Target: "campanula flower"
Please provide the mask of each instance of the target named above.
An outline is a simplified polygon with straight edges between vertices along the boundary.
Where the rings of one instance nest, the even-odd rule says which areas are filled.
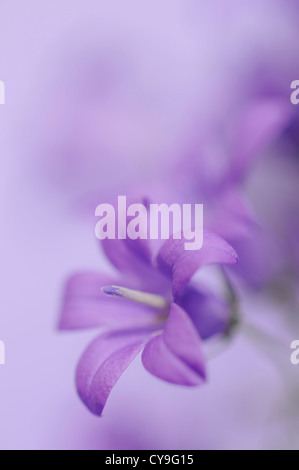
[[[140,351],[142,351],[142,362],[147,371],[160,379],[177,385],[194,386],[202,384],[206,379],[206,366],[202,345],[203,341],[217,334],[223,334],[228,330],[230,314],[228,302],[219,296],[208,291],[191,280],[198,269],[208,265],[236,264],[238,258],[236,252],[224,239],[211,232],[204,232],[204,240],[202,248],[197,251],[184,251],[184,239],[171,239],[164,241],[155,257],[149,240],[103,240],[102,244],[106,255],[118,272],[118,276],[113,277],[98,273],[81,273],[71,276],[66,287],[59,329],[75,329],[108,326],[108,330],[98,336],[88,347],[80,359],[76,374],[76,383],[79,395],[90,411],[97,415],[101,415],[110,392],[121,375]]]

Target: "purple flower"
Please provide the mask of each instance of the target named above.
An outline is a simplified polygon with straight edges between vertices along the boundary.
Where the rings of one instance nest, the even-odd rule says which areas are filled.
[[[164,242],[155,257],[148,240],[106,240],[102,242],[106,255],[118,271],[118,278],[96,273],[82,273],[72,276],[67,283],[59,329],[73,329],[109,326],[109,330],[104,332],[93,341],[82,355],[77,368],[76,382],[79,395],[88,408],[97,415],[101,414],[111,390],[121,375],[138,353],[142,350],[142,361],[145,368],[156,377],[174,384],[189,386],[201,385],[206,379],[206,371],[205,360],[202,348],[202,341],[216,334],[225,333],[228,327],[229,315],[229,304],[223,298],[205,290],[191,279],[198,269],[206,265],[217,264],[235,264],[238,259],[236,252],[224,239],[211,232],[205,232],[203,247],[197,251],[184,251],[184,239],[178,240],[170,239]]]
[[[167,187],[175,189],[177,193],[184,192],[180,198],[203,203],[205,212],[205,227],[223,237],[234,246],[240,257],[240,262],[234,272],[252,288],[261,287],[270,282],[281,268],[281,263],[286,257],[286,252],[289,248],[289,241],[283,246],[281,236],[276,234],[271,225],[271,215],[277,200],[281,201],[283,191],[276,190],[282,178],[278,178],[265,213],[261,211],[270,189],[269,181],[275,171],[277,157],[274,144],[278,147],[278,141],[294,120],[294,110],[286,98],[278,95],[258,94],[248,90],[246,97],[240,98],[227,114],[227,118],[220,121],[217,126],[214,122],[204,137],[197,130],[189,137],[190,147],[171,176],[175,184],[168,182]],[[294,204],[291,200],[280,212],[286,214],[290,212],[290,206]],[[285,153],[283,153],[283,167],[288,165]],[[296,218],[295,210],[292,217]],[[276,226],[281,226],[281,220]],[[250,81],[249,88],[253,87]],[[263,172],[266,166],[267,173]]]

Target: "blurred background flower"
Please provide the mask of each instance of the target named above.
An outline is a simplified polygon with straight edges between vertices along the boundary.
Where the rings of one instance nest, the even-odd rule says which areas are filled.
[[[298,114],[289,101],[290,82],[298,77],[298,2],[251,0],[187,0],[143,1],[56,0],[41,2],[37,0],[12,0],[0,4],[0,78],[6,85],[6,105],[0,107],[1,201],[3,264],[0,327],[0,338],[6,342],[7,364],[0,369],[0,448],[184,449],[197,448],[298,448],[297,370],[289,362],[289,344],[298,334]],[[102,420],[92,417],[78,401],[73,386],[73,373],[78,355],[89,339],[89,333],[66,337],[55,332],[61,287],[68,274],[82,268],[110,270],[104,256],[99,260],[94,233],[93,206],[117,194],[130,194],[137,181],[141,192],[163,201],[205,202],[209,222],[236,247],[240,255],[240,274],[231,279],[238,294],[242,316],[256,328],[243,328],[227,350],[210,362],[210,383],[205,387],[188,391],[152,379],[136,360],[117,384]]]

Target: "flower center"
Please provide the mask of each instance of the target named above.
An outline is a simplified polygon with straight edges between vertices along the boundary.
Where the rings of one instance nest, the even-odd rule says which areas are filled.
[[[162,296],[137,290],[133,290],[128,288],[117,286],[106,286],[101,288],[102,292],[108,296],[117,297],[129,300],[146,305],[147,306],[160,310],[164,312],[169,310],[170,306],[170,302]]]

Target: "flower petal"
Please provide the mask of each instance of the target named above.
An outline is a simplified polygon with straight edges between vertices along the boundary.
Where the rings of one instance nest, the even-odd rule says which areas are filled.
[[[208,207],[206,222],[206,227],[208,227],[210,231],[215,231],[226,240],[232,240],[248,238],[248,236],[255,228],[257,223],[255,219],[255,215],[249,203],[249,202],[241,192],[239,188],[235,186],[231,186],[225,190],[224,188],[220,196],[213,199]],[[221,198],[221,205],[219,205],[219,198]]]
[[[118,235],[115,239],[109,239],[107,238],[101,241],[105,253],[113,265],[120,271],[125,272],[134,270],[134,257],[138,265],[151,265],[152,255],[151,245],[148,236],[144,239],[139,238],[135,240],[130,239],[127,235],[128,224],[132,217],[127,216],[127,206],[136,201],[126,199],[120,203],[125,207],[119,207],[119,201],[114,205],[115,209],[115,218],[116,234],[120,231],[125,238],[121,239]],[[146,211],[138,216],[145,222],[147,229],[145,235],[146,237],[148,230],[148,216]],[[149,202],[145,199],[138,198],[136,203],[139,203],[147,209]],[[119,209],[123,212],[120,216],[125,217],[124,223],[124,227],[119,226]]]
[[[223,238],[212,232],[204,231],[203,244],[202,249],[195,251],[188,251],[184,249],[184,244],[186,240],[184,238],[178,239],[169,239],[163,244],[158,254],[157,260],[159,268],[161,271],[172,278],[172,289],[175,301],[180,291],[186,286],[198,269],[205,265],[216,264],[235,264],[238,260],[238,256],[234,249]]]
[[[205,362],[201,346],[201,340],[198,334],[186,312],[176,304],[172,304],[170,314],[163,333],[151,339],[145,346],[142,356],[143,365],[152,374],[161,379],[171,383],[188,386],[195,386],[200,384],[206,379]]]
[[[71,277],[67,282],[59,324],[59,329],[70,329],[91,328],[106,325],[112,326],[114,325],[126,327],[151,326],[155,324],[158,320],[158,313],[155,309],[123,299],[107,297],[102,291],[101,287],[117,284],[121,282],[124,287],[131,287],[130,279],[120,281],[107,276],[99,273],[87,272],[82,272]]]
[[[133,240],[127,239],[123,240],[118,238],[114,239],[108,239],[108,238],[101,241],[105,254],[113,265],[121,272],[135,272],[135,268],[140,269],[140,265],[144,269],[145,266],[149,266],[151,262],[150,254],[148,252],[148,240],[139,240],[141,239]],[[137,266],[133,265],[136,261]]]
[[[106,255],[111,262],[123,275],[132,277],[130,278],[134,280],[134,285],[135,289],[143,290],[162,294],[166,294],[169,290],[169,282],[162,273],[159,273],[148,259],[140,254],[142,243],[149,240],[122,240],[116,239],[114,240],[106,239],[102,241],[102,246]]]
[[[192,285],[188,285],[176,299],[176,303],[182,307],[188,314],[203,340],[209,338],[214,335],[223,334],[227,329],[229,318],[229,305],[224,299],[212,293]]]
[[[267,99],[263,100],[259,99],[251,103],[244,111],[242,115],[238,117],[238,123],[236,123],[234,135],[236,138],[232,145],[234,150],[233,173],[236,179],[244,177],[254,162],[259,156],[262,151],[277,137],[281,134],[291,120],[292,116],[292,112],[289,105],[283,99],[275,98]]]
[[[120,332],[115,332],[100,336],[92,342],[84,353],[79,362],[76,373],[76,383],[79,396],[92,413],[100,416],[112,389],[122,374],[140,351],[144,345],[145,339],[145,335],[124,334]]]
[[[126,276],[134,277],[134,283],[135,289],[144,290],[157,293],[164,294],[170,290],[169,282],[162,274],[158,272],[153,265],[153,254],[156,244],[154,240],[150,240],[149,234],[150,230],[149,210],[150,203],[149,199],[144,197],[139,196],[134,201],[133,197],[127,198],[126,205],[122,209],[122,217],[126,216],[124,223],[124,227],[120,227],[120,230],[125,239],[121,239],[117,236],[115,239],[105,239],[101,241],[101,245],[107,257],[117,270]],[[127,236],[128,224],[136,217],[127,215],[126,207],[130,207],[131,203],[136,204],[140,204],[145,208],[144,212],[139,213],[139,217],[144,221],[146,229],[143,234],[146,238],[144,239],[139,238],[133,239]],[[118,234],[119,229],[119,216],[118,212],[121,208],[118,203],[114,205],[116,218],[116,234]]]

